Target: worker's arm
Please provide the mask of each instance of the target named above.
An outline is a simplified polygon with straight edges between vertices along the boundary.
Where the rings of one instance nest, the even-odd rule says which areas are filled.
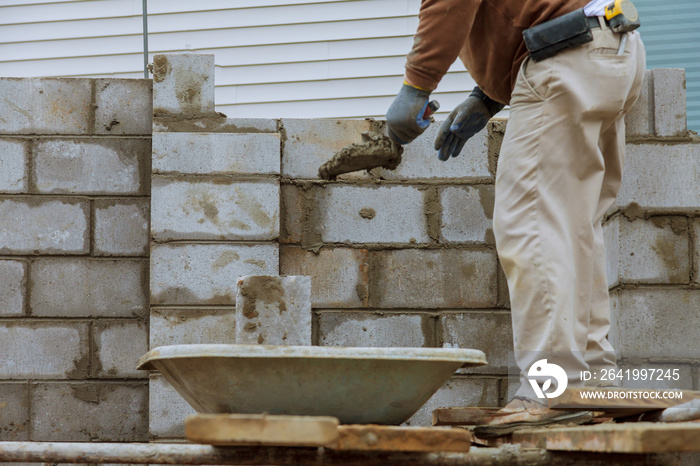
[[[478,2],[471,0],[424,0],[421,4],[419,16],[419,24],[412,49],[407,58],[404,83],[386,115],[389,136],[397,143],[408,144],[417,137],[429,126],[430,120],[423,117],[428,104],[429,97],[451,65],[456,59],[469,31],[466,25],[470,15],[474,16]]]
[[[467,140],[483,129],[491,118],[502,109],[504,105],[491,99],[477,86],[466,100],[455,108],[439,128],[434,148],[438,151],[438,159],[445,161],[459,154]]]

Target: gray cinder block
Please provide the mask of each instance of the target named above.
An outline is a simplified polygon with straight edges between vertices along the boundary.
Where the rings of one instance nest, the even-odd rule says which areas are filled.
[[[153,56],[153,112],[155,116],[180,115],[197,118],[203,115],[213,115],[215,102],[214,89],[214,55],[208,54],[161,54]]]
[[[311,303],[311,281],[309,277],[299,276],[243,276],[238,279],[238,289],[236,301],[236,343],[241,344],[294,345],[311,345],[312,322]]]

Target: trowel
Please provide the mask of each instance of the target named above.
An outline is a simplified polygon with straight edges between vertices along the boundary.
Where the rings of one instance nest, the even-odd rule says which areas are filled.
[[[362,142],[350,144],[334,154],[332,158],[323,164],[318,171],[319,177],[326,180],[334,180],[338,175],[361,170],[369,170],[379,167],[394,170],[402,160],[403,146],[393,141],[386,135],[372,131],[362,132]],[[428,119],[433,113],[439,109],[439,103],[435,101],[430,101],[423,115],[423,119]]]

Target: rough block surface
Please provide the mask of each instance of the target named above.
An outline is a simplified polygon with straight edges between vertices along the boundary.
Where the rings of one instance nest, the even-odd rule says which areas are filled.
[[[298,247],[282,247],[280,251],[280,275],[302,275],[311,277],[311,299],[313,308],[333,308],[366,307],[368,298],[369,262],[369,254],[367,250],[361,249],[339,248],[323,248],[316,254]]]
[[[139,358],[148,352],[149,345],[148,327],[144,321],[128,320],[118,320],[114,321],[102,320],[94,324],[94,334],[95,356],[93,361],[94,375],[98,377],[111,378],[143,378],[148,376],[147,372],[136,369]]]
[[[151,300],[153,304],[235,304],[237,278],[246,275],[277,275],[279,268],[279,255],[278,246],[274,244],[246,245],[218,244],[153,244],[151,251]]]
[[[449,187],[441,189],[442,225],[441,235],[443,241],[460,243],[469,242],[486,242],[492,244],[496,243],[493,235],[492,224],[494,201],[494,186],[484,185],[466,187]]]
[[[227,309],[152,309],[149,325],[150,329],[150,348],[161,346],[183,344],[234,344],[236,340],[236,313],[234,308]]]
[[[508,374],[509,364],[512,368],[515,364],[513,357],[513,337],[511,323],[511,317],[509,313],[480,312],[476,313],[447,314],[440,317],[441,341],[443,347],[478,349],[484,352],[489,365],[481,367],[464,369],[460,371],[475,373]]]
[[[691,260],[693,260],[694,282],[700,285],[700,219],[696,218],[691,222],[692,228],[692,235],[694,256]]]
[[[15,316],[19,316],[24,314],[27,290],[27,286],[26,271],[27,267],[25,261],[5,260],[0,260],[0,317]]]
[[[29,441],[29,400],[28,385],[25,383],[20,384],[0,383],[0,441]]]
[[[113,260],[93,259],[36,259],[32,265],[30,275],[32,289],[30,304],[32,315],[46,317],[50,316],[65,317],[129,317],[142,316],[147,310],[148,295],[146,291],[147,283],[147,261],[132,259]]]
[[[217,114],[191,118],[180,118],[176,115],[169,117],[153,117],[153,127],[154,137],[157,132],[169,132],[173,133],[177,132],[192,133],[200,132],[211,133],[273,133],[278,131],[278,119],[256,118],[228,118],[222,114],[218,113]]]
[[[3,362],[0,366],[0,379],[57,379],[87,377],[89,360],[88,323],[26,322],[9,322],[0,322],[0,352]]]
[[[148,408],[148,385],[144,383],[124,384],[86,382],[84,383],[55,383],[41,385],[34,388],[32,395],[32,441],[92,441],[143,442],[148,440],[147,412]]]
[[[311,281],[309,277],[299,276],[243,276],[238,279],[238,289],[236,301],[236,344],[298,345],[311,345],[312,327],[311,298]]]
[[[619,307],[616,313],[616,331],[619,341],[617,348],[622,358],[636,357],[645,358],[697,358],[698,329],[700,328],[700,290],[647,288],[623,290],[618,291]]]
[[[414,242],[424,243],[430,241],[427,218],[424,214],[425,192],[413,187],[396,186],[376,187],[330,186],[321,191],[319,198],[319,214],[318,225],[323,242],[340,243],[405,243]]]
[[[28,172],[27,168],[28,154],[28,146],[26,142],[18,139],[6,139],[4,138],[0,140],[0,192],[5,193],[22,193],[27,191],[28,183]]]
[[[120,194],[133,195],[147,193],[148,187],[145,181],[149,173],[148,164],[150,149],[150,141],[146,139],[56,139],[37,143],[34,156],[35,188],[42,193]]]
[[[146,256],[149,250],[150,204],[148,199],[96,199],[94,203],[94,254],[102,256]]]
[[[152,183],[151,214],[152,220],[151,233],[154,238],[161,240],[177,240],[184,239],[193,240],[218,239],[233,240],[270,240],[278,237],[280,220],[279,205],[280,190],[278,181],[237,182],[178,181],[162,179],[154,179]]]
[[[654,125],[654,99],[652,70],[646,70],[640,94],[637,101],[631,111],[625,117],[625,121],[626,137],[641,137],[653,135],[655,130]]]
[[[310,119],[283,119],[282,123],[286,136],[282,161],[282,173],[293,178],[318,178],[318,170],[321,165],[328,160],[338,151],[349,144],[361,142],[361,132],[372,130],[372,122],[364,120],[332,120]],[[360,174],[352,174],[343,178],[367,177]]]
[[[180,438],[184,437],[184,422],[186,417],[197,413],[175,390],[161,375],[151,375],[149,386],[149,418],[150,436],[154,438]]]
[[[656,135],[664,137],[685,136],[687,132],[686,105],[686,88],[685,69],[679,68],[675,69],[669,68],[657,68],[652,70],[654,85],[654,107],[655,111],[654,124]]]
[[[279,133],[219,133],[197,132],[165,133],[155,132],[153,136],[153,173],[203,174],[279,174],[281,161],[281,143]]]
[[[402,314],[396,313],[386,313],[346,312],[323,312],[319,314],[319,338],[318,345],[324,346],[361,347],[429,347],[434,345],[434,334],[431,316],[425,314],[411,313]]]
[[[91,104],[92,96],[91,81],[86,79],[64,78],[0,78],[0,115],[4,116],[0,123],[0,133],[9,134],[87,134],[90,130],[90,121],[93,110]]]
[[[84,254],[89,252],[89,205],[87,201],[75,199],[63,199],[28,197],[0,197],[0,224],[4,226],[0,231],[0,253],[9,254]]]
[[[149,79],[124,79],[108,78],[95,80],[95,133],[110,135],[142,135],[151,134],[153,113],[153,81]]]
[[[497,378],[485,378],[453,377],[430,398],[406,423],[410,425],[423,426],[430,426],[432,421],[432,410],[442,407],[467,406],[480,406],[489,407],[498,406],[499,396],[499,383]]]
[[[631,222],[624,216],[620,216],[620,239],[619,264],[620,281],[624,283],[688,283],[690,270],[689,251],[688,220],[686,217],[652,217],[647,221],[639,219]]]
[[[642,207],[653,208],[694,209],[700,206],[700,190],[696,188],[700,183],[700,159],[697,155],[700,149],[700,145],[696,143],[675,144],[646,143],[642,144],[628,144],[624,177],[617,202],[617,206],[624,206],[634,202]]]
[[[215,83],[214,78],[215,55],[199,54],[163,54],[153,56],[153,111],[156,116],[179,114],[192,116],[204,114],[214,114],[215,97],[214,92]]]
[[[619,285],[620,267],[620,216],[616,216],[603,225],[603,229],[606,257],[606,271],[608,286],[610,288]]]
[[[467,141],[459,156],[443,162],[437,158],[437,152],[434,148],[434,143],[442,120],[431,124],[429,128],[419,137],[409,145],[405,146],[401,164],[395,170],[377,169],[376,173],[385,179],[419,179],[458,178],[462,180],[475,180],[490,179],[494,177],[489,169],[487,131],[482,131]]]
[[[393,308],[486,308],[495,307],[497,301],[496,254],[492,251],[452,250],[423,250],[408,249],[371,252],[370,261],[370,305],[374,307]]]

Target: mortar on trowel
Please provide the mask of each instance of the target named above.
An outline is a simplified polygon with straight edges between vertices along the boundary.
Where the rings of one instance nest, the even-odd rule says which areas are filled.
[[[319,169],[318,173],[320,178],[328,180],[333,180],[338,176],[343,174],[361,170],[370,170],[378,167],[394,170],[400,163],[402,159],[403,147],[392,140],[386,135],[370,131],[362,133],[362,142],[350,144],[334,154],[332,158],[323,164]],[[429,118],[433,113],[439,109],[439,103],[435,101],[430,101],[423,115],[424,120]]]

